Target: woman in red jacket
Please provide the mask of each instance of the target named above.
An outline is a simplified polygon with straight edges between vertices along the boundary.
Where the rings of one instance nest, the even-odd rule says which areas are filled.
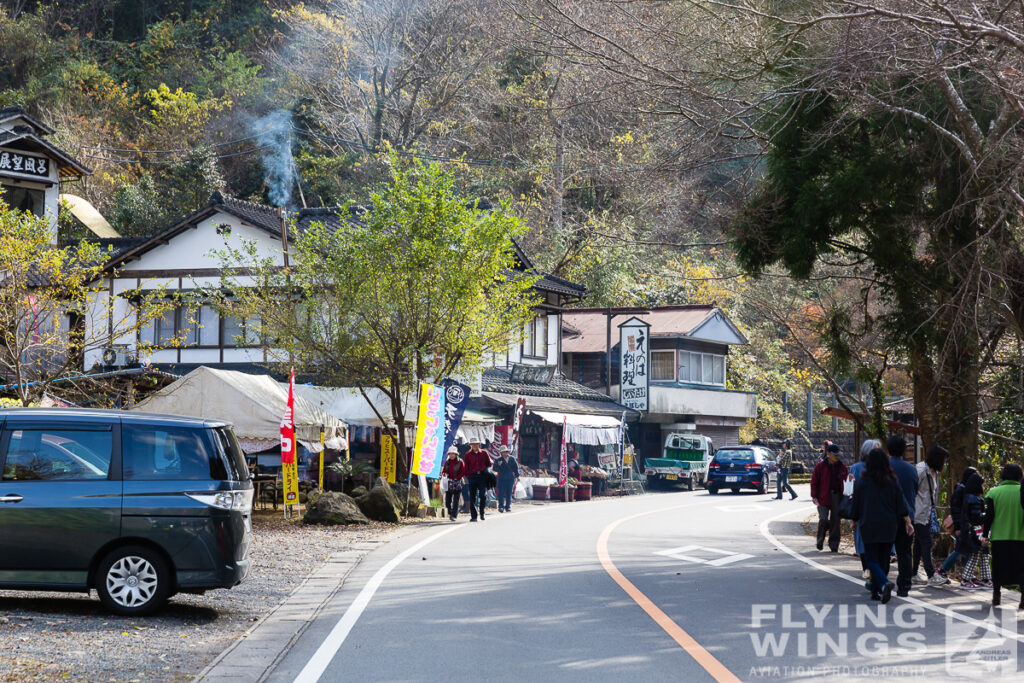
[[[458,449],[453,445],[448,449],[447,459],[442,468],[442,475],[447,477],[447,488],[445,494],[445,506],[448,511],[450,520],[455,521],[457,517],[459,504],[465,476],[465,466],[458,453]]]

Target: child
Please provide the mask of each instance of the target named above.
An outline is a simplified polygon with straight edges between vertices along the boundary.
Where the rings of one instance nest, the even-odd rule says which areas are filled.
[[[980,474],[974,473],[968,479],[964,486],[964,495],[961,513],[960,534],[958,538],[957,550],[967,558],[961,579],[960,588],[967,590],[991,588],[991,574],[988,550],[982,545],[981,534],[985,518],[985,505],[983,497],[983,480]],[[976,569],[979,577],[974,576]]]

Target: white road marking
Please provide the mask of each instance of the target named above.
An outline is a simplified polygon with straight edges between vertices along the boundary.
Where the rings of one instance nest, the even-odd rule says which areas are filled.
[[[768,528],[770,523],[786,516],[801,512],[805,514],[811,510],[807,506],[787,511],[762,521],[759,525],[762,535],[777,548],[794,558],[814,568],[862,587],[864,586],[864,579],[830,568],[791,549],[776,538]],[[952,610],[942,607],[911,597],[901,597],[893,594],[893,600],[901,600],[944,616],[948,619],[958,620],[989,632],[997,632],[1005,638],[1010,638],[1019,642],[1024,642],[1024,636],[1006,628],[997,627],[990,623],[971,618]]]
[[[718,567],[726,565],[754,557],[752,555],[694,545],[690,545],[656,552],[653,554],[670,557],[691,563],[708,565]],[[722,555],[714,559],[708,559],[688,554],[694,552]]]
[[[467,525],[461,524],[456,526],[451,526],[415,544],[399,554],[378,570],[366,584],[304,667],[296,677],[293,683],[316,683],[320,678],[335,656],[359,618],[386,577],[407,557],[441,537]]]

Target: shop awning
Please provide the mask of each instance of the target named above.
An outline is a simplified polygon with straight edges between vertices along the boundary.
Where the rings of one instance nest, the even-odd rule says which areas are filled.
[[[627,413],[627,421],[636,420],[639,414],[635,411],[627,409],[613,401],[525,395],[527,409],[558,413],[613,417],[620,420],[624,409]],[[519,396],[511,393],[483,391],[481,395],[485,399],[501,406],[514,407]]]
[[[566,431],[566,441],[579,445],[589,445],[618,444],[621,438],[621,418],[614,418],[610,416],[561,413],[534,410],[529,412],[539,417],[543,420],[560,426],[564,424]]]

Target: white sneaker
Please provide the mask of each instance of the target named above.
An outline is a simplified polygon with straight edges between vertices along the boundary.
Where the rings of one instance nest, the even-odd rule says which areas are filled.
[[[927,580],[927,585],[933,587],[937,586],[942,586],[951,583],[949,579],[940,575],[937,573]]]
[[[866,580],[870,580],[872,578],[871,575],[871,571],[868,569],[863,569],[862,572],[862,578]]]
[[[921,585],[928,584],[928,579],[919,573],[918,573],[911,577],[911,583]]]

